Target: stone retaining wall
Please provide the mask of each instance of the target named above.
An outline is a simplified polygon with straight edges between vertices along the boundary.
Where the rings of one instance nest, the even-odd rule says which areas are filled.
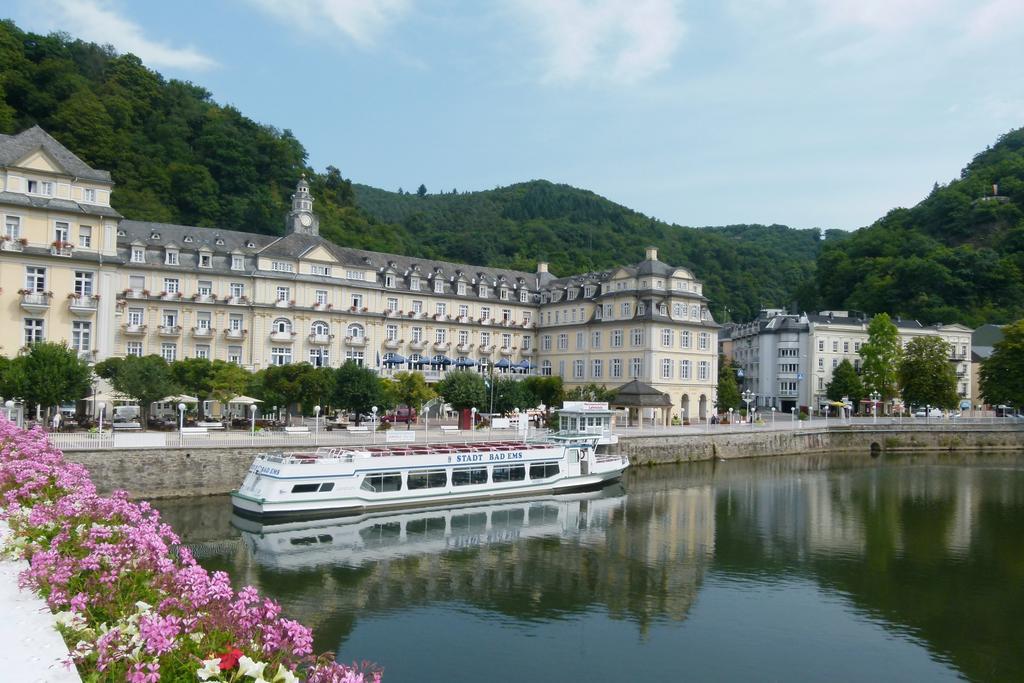
[[[725,427],[715,433],[621,438],[619,448],[637,465],[808,453],[872,451],[873,444],[880,452],[941,450],[951,451],[1023,449],[1024,445],[1024,426],[1006,425],[944,427],[919,425],[856,425],[824,427],[791,431],[777,430],[729,432]],[[98,488],[105,493],[120,487],[138,498],[168,498],[228,493],[240,484],[254,457],[261,449],[243,448],[190,450],[124,450],[67,452],[65,458],[86,466]]]

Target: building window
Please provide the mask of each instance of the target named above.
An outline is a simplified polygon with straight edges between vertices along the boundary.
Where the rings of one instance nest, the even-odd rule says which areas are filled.
[[[529,292],[525,289],[521,289],[519,292],[519,301],[522,303],[529,303]]]
[[[541,365],[541,374],[544,376],[552,376],[552,364],[550,360],[544,360]]]
[[[417,315],[421,314],[423,309],[423,302],[419,300],[412,300],[412,312]]]
[[[26,266],[26,272],[25,289],[31,292],[44,292],[46,289],[46,267]]]
[[[576,332],[576,349],[581,350],[585,349],[585,332]]]
[[[26,318],[24,321],[24,339],[25,345],[29,345],[35,343],[44,341],[44,319],[38,319]]]
[[[80,225],[79,230],[79,247],[87,248],[91,248],[92,230],[91,226]]]
[[[210,345],[196,345],[195,350],[195,354],[196,358],[205,359],[210,360]]]
[[[238,314],[231,314],[229,317],[229,330],[236,333],[241,331],[242,329],[243,320],[242,315]]]
[[[491,332],[480,332],[480,343],[482,347],[487,347],[491,345]]]
[[[199,261],[198,265],[202,268],[212,268],[212,255],[208,253],[199,253]]]
[[[278,302],[285,301],[285,302],[290,300],[290,288],[285,286],[277,286],[276,289],[276,299]]]
[[[178,321],[178,311],[169,309],[162,312],[162,326],[166,328],[176,328]]]
[[[244,270],[244,257],[241,255],[232,255],[231,260],[231,270]]]
[[[820,357],[817,359],[818,363],[818,369],[820,370],[824,370],[824,358]]]
[[[198,330],[207,330],[211,329],[212,323],[211,312],[198,312],[196,321]]]
[[[311,348],[308,355],[310,365],[317,367],[330,367],[329,356],[329,350],[325,348]]]
[[[161,357],[169,363],[175,361],[177,357],[177,344],[173,342],[163,342],[161,345]]]
[[[646,308],[645,304],[641,302],[637,306],[637,314],[638,316],[642,316],[646,313]]]
[[[356,309],[361,309],[363,306],[363,294],[352,294],[351,299],[352,303],[352,307]]]
[[[420,291],[420,278],[414,276],[410,278],[410,291]]]
[[[825,348],[825,343],[823,339],[819,339],[818,342],[818,351],[824,352]]]
[[[845,353],[849,353],[849,342],[844,341],[843,344],[843,352]]]
[[[601,359],[596,359],[592,361],[592,371],[591,371],[593,379],[601,379],[603,372],[603,363]]]
[[[398,341],[398,325],[390,324],[385,327],[385,339],[388,341]]]
[[[277,334],[287,334],[292,332],[292,322],[286,318],[277,318],[272,324],[272,331]]]
[[[446,304],[442,302],[435,303],[435,314],[440,317],[446,317],[447,313],[447,308]]]
[[[331,270],[330,266],[311,264],[311,273],[314,275],[329,277],[331,276]]]
[[[573,363],[573,379],[583,379],[584,375],[584,360],[575,360]]]
[[[392,274],[386,274],[384,277],[384,286],[388,288],[393,288],[395,285],[395,276]]]
[[[837,358],[833,358],[832,361],[832,369],[835,370],[838,366],[838,362],[839,362]]]
[[[411,327],[411,343],[422,343],[423,339],[423,327]]]
[[[687,349],[691,348],[691,335],[690,331],[681,331],[680,336],[681,343],[681,347]]]
[[[542,335],[541,342],[541,351],[550,351],[552,347],[552,335]]]
[[[69,243],[70,239],[70,234],[69,223],[59,221],[55,223],[54,235],[54,239],[58,244],[63,243]]]
[[[93,283],[93,273],[85,271],[75,271],[74,276],[74,294],[81,296],[91,296],[94,290]]]
[[[710,374],[710,363],[707,361],[700,361],[698,364],[698,380],[703,381],[708,381]]]
[[[447,344],[447,330],[444,328],[436,328],[435,331],[435,343],[440,345]]]
[[[439,277],[434,278],[434,292],[440,294],[444,293],[444,281]]]
[[[695,305],[690,305],[690,317],[695,320],[700,319],[700,310],[699,306]]]
[[[167,249],[165,253],[165,265],[179,265],[179,251],[172,249]]]
[[[568,349],[568,336],[565,332],[558,335],[558,351],[564,351]]]
[[[290,347],[272,347],[270,361],[271,365],[281,366],[282,365],[290,364],[292,359],[292,351]]]
[[[7,215],[5,218],[5,236],[10,240],[18,240],[20,237],[20,217]]]
[[[615,358],[610,361],[610,374],[612,379],[618,379],[622,377],[622,363],[621,359]]]
[[[643,328],[631,328],[631,343],[633,347],[638,347],[643,345]]]
[[[359,339],[363,339],[365,334],[364,329],[361,325],[353,323],[348,326],[346,331],[346,335],[354,340]]]
[[[838,341],[833,339],[832,344],[832,351],[834,352],[838,352]]]
[[[164,291],[169,294],[178,293],[180,290],[180,284],[179,279],[175,278],[164,278]]]
[[[636,357],[631,358],[630,373],[630,377],[634,379],[640,378],[642,374],[642,358]]]
[[[627,302],[621,303],[621,316],[624,318],[629,318],[631,314],[631,304]]]
[[[132,247],[131,252],[131,256],[130,260],[134,263],[143,263],[145,260],[145,247]]]
[[[282,272],[294,272],[294,266],[291,262],[277,261],[272,261],[271,266],[271,271]]]
[[[532,346],[532,337],[525,334],[522,338],[522,350],[527,351],[531,350]]]
[[[142,342],[138,341],[129,341],[126,346],[126,355],[130,356],[134,356],[141,357],[143,354],[143,346]]]
[[[227,352],[227,362],[238,365],[242,364],[242,346],[229,346]]]
[[[661,336],[661,342],[663,346],[668,347],[672,347],[674,344],[674,334],[673,330],[667,328],[663,328]]]
[[[673,375],[673,364],[672,360],[667,358],[661,360],[661,375],[662,379],[671,379]]]
[[[245,289],[243,283],[230,283],[230,294],[231,298],[235,299],[239,299],[244,297]]]
[[[680,380],[691,380],[691,362],[688,360],[680,360],[679,363]]]
[[[85,203],[96,204],[96,190],[91,188],[85,188],[83,191],[83,200]]]
[[[346,362],[352,362],[361,367],[364,365],[364,353],[361,351],[348,350],[350,351],[346,351]]]
[[[134,327],[140,326],[143,324],[144,314],[144,309],[140,308],[130,308],[128,311],[127,325]]]
[[[200,296],[207,297],[212,295],[212,281],[204,280],[199,280],[197,287],[197,292]]]
[[[623,344],[624,334],[622,329],[617,329],[612,331],[611,336],[611,347],[616,348],[621,348]]]
[[[389,312],[397,312],[398,310],[399,302],[398,298],[394,297],[388,297],[386,303],[386,307]]]
[[[685,309],[683,305],[676,303],[672,305],[672,318],[681,318],[685,317]]]
[[[481,284],[479,287],[479,296],[482,298],[487,298],[488,296],[488,287],[485,285]]]
[[[699,350],[708,350],[709,346],[710,335],[705,332],[701,332],[699,336]]]
[[[320,289],[314,291],[314,305],[319,306],[323,306],[327,305],[328,301],[328,294],[327,290],[318,290]]]

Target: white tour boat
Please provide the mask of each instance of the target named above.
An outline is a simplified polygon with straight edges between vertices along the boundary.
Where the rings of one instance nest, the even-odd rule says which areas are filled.
[[[234,512],[239,516],[259,519],[331,517],[380,509],[456,503],[464,501],[596,489],[618,479],[629,464],[626,456],[599,452],[598,435],[560,434],[536,441],[501,441],[350,447],[322,447],[314,451],[258,455],[239,490],[231,493]]]

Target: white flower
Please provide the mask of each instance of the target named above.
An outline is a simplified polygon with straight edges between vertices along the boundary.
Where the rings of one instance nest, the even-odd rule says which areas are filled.
[[[264,670],[267,665],[265,662],[258,662],[248,657],[243,655],[238,661],[240,675],[244,676],[248,676],[254,679],[262,680]]]
[[[206,681],[212,678],[218,678],[220,674],[220,670],[219,666],[220,662],[220,657],[203,661],[203,668],[197,671],[197,675],[200,680]]]
[[[283,664],[279,664],[278,669],[273,679],[273,683],[298,683],[299,679],[294,674],[294,673],[284,667]]]
[[[200,632],[194,632],[189,634],[189,638],[195,643],[200,643],[203,639],[205,634]]]
[[[144,614],[148,613],[153,607],[147,603],[143,601],[137,601],[135,604],[138,612]]]

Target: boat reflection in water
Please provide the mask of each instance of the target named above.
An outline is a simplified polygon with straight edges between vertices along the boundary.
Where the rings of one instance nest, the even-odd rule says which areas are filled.
[[[268,524],[233,515],[231,522],[241,533],[241,538],[253,561],[266,569],[303,570],[327,565],[357,567],[371,563],[548,537],[585,539],[589,535],[602,542],[611,517],[621,510],[624,494],[622,484],[614,484],[601,490],[481,505],[475,504],[419,509],[413,511],[372,513],[322,520]]]

